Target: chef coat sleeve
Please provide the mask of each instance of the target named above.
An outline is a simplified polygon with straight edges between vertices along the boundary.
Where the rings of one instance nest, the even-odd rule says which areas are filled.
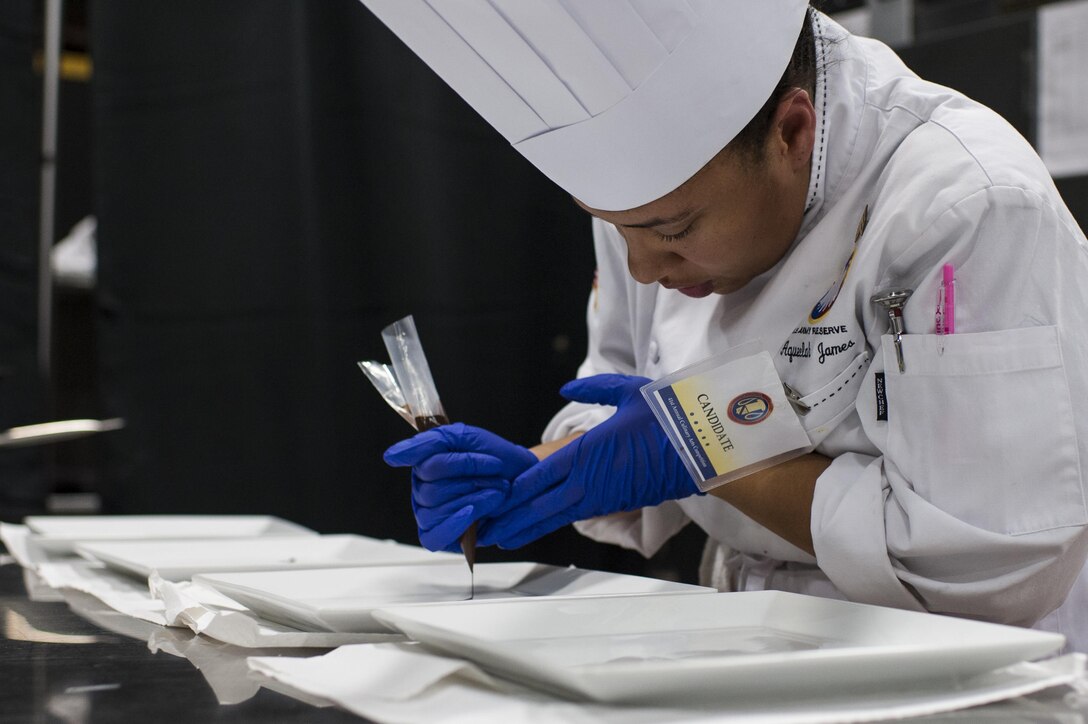
[[[587,307],[588,353],[577,374],[579,378],[605,373],[638,374],[633,327],[638,310],[638,300],[633,298],[632,281],[627,271],[625,243],[613,226],[594,218],[593,231],[597,269]],[[594,540],[636,550],[648,558],[690,521],[676,502],[670,501],[658,506],[604,516],[574,523],[575,530]],[[570,402],[547,425],[542,437],[545,442],[563,438],[573,433],[590,429],[611,415],[614,408]]]
[[[916,289],[905,315],[908,334],[902,339],[906,373],[899,373],[890,336],[876,336],[887,326],[872,318],[874,359],[856,404],[861,426],[881,455],[852,452],[838,455],[817,481],[810,524],[819,565],[837,587],[853,600],[1030,626],[1062,603],[1085,562],[1088,524],[1082,461],[1088,458],[1088,267],[1083,235],[1064,208],[1045,195],[997,185],[969,196],[898,248],[888,242],[884,279],[901,279]],[[936,336],[933,316],[942,264],[956,263],[957,334]],[[887,420],[877,420],[876,373],[883,372]],[[901,233],[910,228],[906,221],[895,225]]]
[[[586,313],[588,340],[587,356],[576,373],[579,378],[608,373],[637,374],[632,323],[633,300],[629,300],[629,286],[632,282],[627,273],[625,243],[612,225],[593,218],[593,236],[597,265]],[[612,414],[613,408],[581,403],[569,403],[547,425],[542,437],[545,442],[563,438],[575,432],[588,430]]]

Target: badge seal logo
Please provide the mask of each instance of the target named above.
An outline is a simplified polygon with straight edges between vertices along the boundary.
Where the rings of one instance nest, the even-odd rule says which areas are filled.
[[[771,398],[761,392],[747,392],[738,396],[731,401],[727,409],[728,416],[733,422],[743,425],[755,425],[766,419],[773,410],[773,404]]]

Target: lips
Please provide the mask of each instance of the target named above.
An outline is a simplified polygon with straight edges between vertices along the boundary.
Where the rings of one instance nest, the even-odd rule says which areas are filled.
[[[676,290],[688,297],[697,298],[702,298],[710,295],[714,289],[713,281],[708,281],[701,284],[685,287],[677,287]]]

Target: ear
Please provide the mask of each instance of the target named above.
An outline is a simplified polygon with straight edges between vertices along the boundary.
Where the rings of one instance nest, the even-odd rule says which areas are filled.
[[[811,98],[808,92],[798,87],[786,93],[779,103],[772,121],[771,144],[773,153],[786,162],[791,170],[798,172],[807,169],[814,148],[816,128],[816,112]]]

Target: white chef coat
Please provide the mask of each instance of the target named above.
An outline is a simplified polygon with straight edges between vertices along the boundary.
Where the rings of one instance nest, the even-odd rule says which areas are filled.
[[[802,420],[819,452],[834,460],[817,481],[810,522],[816,557],[787,543],[714,496],[700,496],[578,523],[582,534],[651,554],[691,520],[710,534],[703,580],[724,590],[773,588],[1056,630],[1066,634],[1073,649],[1088,650],[1088,575],[1078,579],[1088,553],[1088,513],[1081,459],[1088,460],[1088,260],[1085,237],[1062,202],[1044,166],[1025,140],[998,115],[955,92],[917,78],[880,42],[852,36],[827,17],[817,13],[817,125],[808,206],[798,238],[782,261],[738,292],[698,299],[629,278],[624,241],[612,225],[594,219],[598,276],[588,306],[589,352],[578,376],[614,372],[658,377],[755,338],[771,351],[780,375],[813,408]],[[869,301],[875,291],[892,287],[915,290],[905,308],[904,373],[899,372],[886,313]],[[957,333],[935,335],[938,290],[944,263],[955,264]],[[571,403],[546,429],[545,440],[586,429],[608,415],[599,407]],[[882,374],[886,419],[878,419],[877,381]],[[856,236],[867,207],[869,223]]]

